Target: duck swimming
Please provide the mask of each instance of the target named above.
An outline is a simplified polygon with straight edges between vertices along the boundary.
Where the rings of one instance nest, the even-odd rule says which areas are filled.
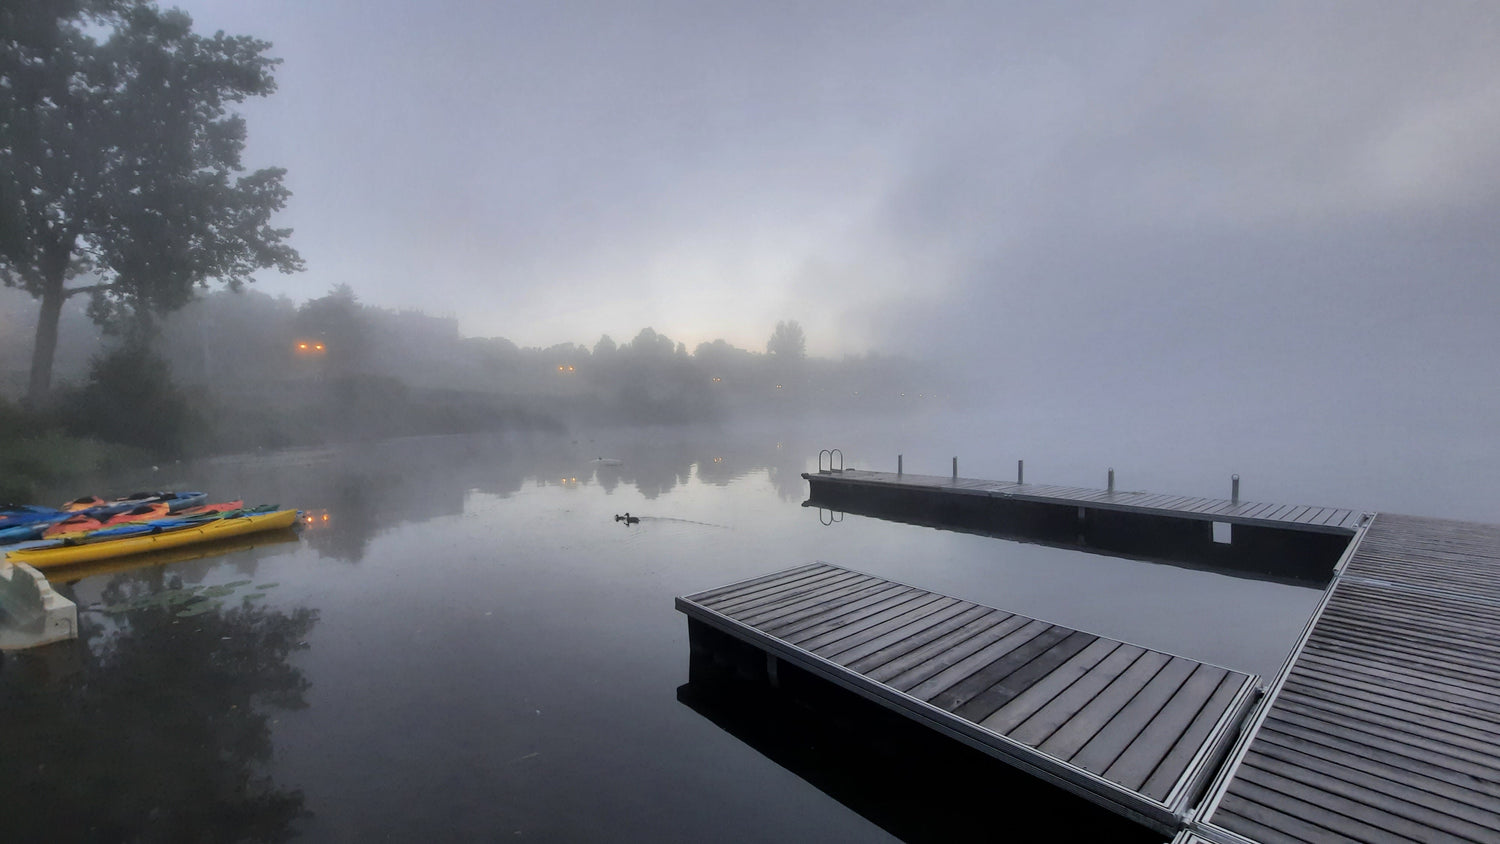
[[[623,522],[628,525],[633,524],[638,524],[640,520],[639,517],[634,517],[627,512],[623,515],[615,515],[615,520],[618,522]]]

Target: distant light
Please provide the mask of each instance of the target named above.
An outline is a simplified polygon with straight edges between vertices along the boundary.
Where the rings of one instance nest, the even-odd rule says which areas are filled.
[[[778,384],[777,386],[776,384],[776,389],[781,390],[779,389],[783,389],[783,385]]]
[[[715,383],[721,383],[722,379],[723,378],[717,377],[713,377],[712,380]]]
[[[324,345],[321,343],[319,343],[314,346],[315,350],[320,351],[324,351]]]
[[[300,343],[299,345],[299,349],[303,350],[307,350],[308,348],[308,344],[306,343]]]

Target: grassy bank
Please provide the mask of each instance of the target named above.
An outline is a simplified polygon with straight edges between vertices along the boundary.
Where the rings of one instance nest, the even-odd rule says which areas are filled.
[[[71,436],[53,431],[32,436],[19,436],[0,433],[0,502],[57,504],[36,500],[41,490],[80,481],[126,467],[147,464],[150,456],[138,449],[100,442],[94,439]]]

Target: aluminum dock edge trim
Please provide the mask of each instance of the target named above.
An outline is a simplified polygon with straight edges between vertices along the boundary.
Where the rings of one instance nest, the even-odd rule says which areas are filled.
[[[1227,761],[1219,771],[1211,786],[1205,801],[1192,812],[1189,820],[1196,826],[1201,825],[1230,836],[1234,834],[1211,825],[1209,820],[1217,809],[1256,735],[1267,718],[1280,693],[1342,579],[1343,573],[1358,549],[1375,518],[1371,518],[1364,521],[1335,565],[1334,573],[1321,598],[1273,682],[1261,699],[1250,721],[1240,735]]]

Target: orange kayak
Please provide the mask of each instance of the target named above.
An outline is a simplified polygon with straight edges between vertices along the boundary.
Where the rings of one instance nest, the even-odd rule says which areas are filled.
[[[140,505],[112,516],[95,516],[83,511],[43,531],[42,537],[46,539],[60,539],[75,538],[103,528],[133,523],[147,522],[172,516],[186,516],[212,514],[241,509],[245,506],[243,500],[204,505],[172,513],[169,502],[155,502]]]

